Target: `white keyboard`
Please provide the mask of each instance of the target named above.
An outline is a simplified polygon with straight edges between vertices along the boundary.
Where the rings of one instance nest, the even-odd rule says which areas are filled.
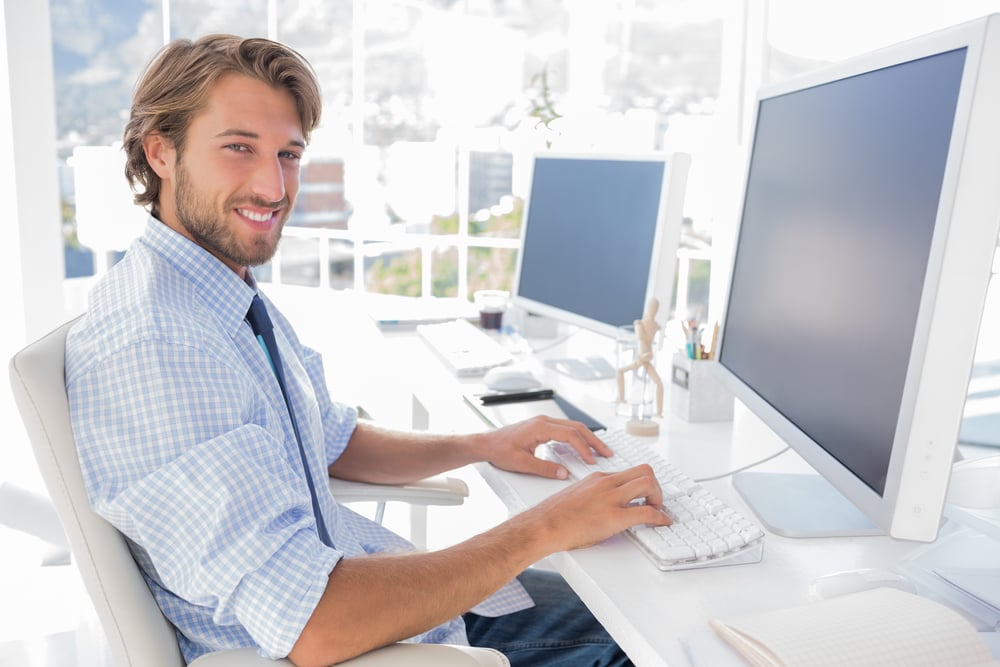
[[[644,442],[620,429],[595,432],[614,452],[613,458],[597,457],[594,465],[587,465],[569,444],[557,442],[548,443],[554,459],[564,465],[572,477],[581,479],[596,471],[615,472],[643,463],[651,465],[663,491],[663,510],[673,521],[673,525],[664,527],[636,526],[625,531],[660,570],[674,570],[758,562],[762,557],[764,534],[759,526],[745,517],[650,449]]]
[[[417,326],[417,332],[429,347],[436,352],[455,374],[462,377],[481,376],[494,367],[512,363],[513,355],[502,344],[468,321],[463,319]]]

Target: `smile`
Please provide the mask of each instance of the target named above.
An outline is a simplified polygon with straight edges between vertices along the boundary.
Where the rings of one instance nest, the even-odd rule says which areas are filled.
[[[275,211],[268,211],[263,213],[259,213],[242,208],[239,208],[235,211],[252,222],[270,222],[274,215]]]
[[[237,209],[237,212],[241,215],[255,222],[267,222],[272,218],[273,212],[258,213],[244,209]]]

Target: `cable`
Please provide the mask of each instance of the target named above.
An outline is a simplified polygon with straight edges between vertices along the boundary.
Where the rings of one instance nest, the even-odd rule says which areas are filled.
[[[790,449],[790,446],[786,445],[785,447],[777,452],[762,459],[742,467],[719,475],[697,479],[693,480],[698,483],[712,481],[725,478],[754,467],[771,460],[782,454]]]

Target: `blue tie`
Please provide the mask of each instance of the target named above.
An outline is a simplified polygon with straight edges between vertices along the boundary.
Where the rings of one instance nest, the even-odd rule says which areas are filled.
[[[263,302],[259,296],[255,294],[246,318],[250,324],[265,354],[278,381],[291,420],[312,502],[317,529],[320,539],[329,546],[333,546],[332,541],[327,531],[319,506],[315,489],[299,431],[290,400],[287,391],[283,368],[273,332],[273,326]]]

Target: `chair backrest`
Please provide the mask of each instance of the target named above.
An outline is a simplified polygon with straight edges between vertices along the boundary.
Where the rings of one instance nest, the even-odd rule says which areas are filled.
[[[86,494],[72,430],[64,376],[65,340],[74,320],[59,327],[14,355],[10,363],[10,375],[14,396],[44,481],[63,524],[84,583],[106,634],[116,665],[132,667],[183,667],[184,663],[173,628],[162,614],[132,557],[124,538],[114,527],[92,511]]]

